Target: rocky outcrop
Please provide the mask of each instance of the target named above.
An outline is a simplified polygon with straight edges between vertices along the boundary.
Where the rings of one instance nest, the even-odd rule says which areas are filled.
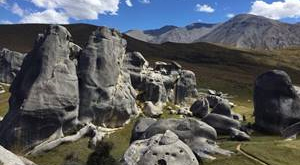
[[[18,72],[20,71],[23,60],[26,55],[18,52],[12,51],[9,50],[4,48],[0,52],[0,82],[4,83],[11,84],[15,78]]]
[[[209,111],[209,103],[207,99],[206,98],[202,98],[197,100],[192,104],[192,107],[191,105],[190,110],[193,114],[195,117],[202,118],[208,115]]]
[[[54,138],[59,137],[73,127],[77,121],[79,102],[78,81],[76,71],[76,62],[69,57],[79,52],[72,52],[74,44],[71,41],[71,35],[63,26],[53,25],[46,30],[44,34],[40,34],[36,41],[34,48],[25,58],[20,71],[16,78],[13,82],[11,88],[11,97],[9,101],[9,111],[3,120],[0,129],[0,144],[7,148],[13,147],[15,144],[19,147],[30,147],[39,143],[51,136]]]
[[[127,150],[124,155],[124,165],[152,165],[156,164],[161,165],[165,165],[169,164],[174,165],[198,165],[198,161],[192,151],[185,143],[180,140],[176,134],[171,131],[167,130],[162,134],[157,134],[147,139],[135,141],[130,146]]]
[[[187,70],[184,70],[180,72],[180,76],[178,80],[177,81],[175,89],[175,103],[179,104],[187,100],[184,100],[189,97],[196,97],[197,95],[197,91],[196,86],[197,86],[195,74],[191,71]]]
[[[80,120],[86,122],[90,121],[99,125],[110,127],[118,127],[123,126],[124,123],[132,117],[138,114],[138,111],[135,100],[136,94],[132,84],[128,73],[122,70],[124,64],[126,41],[122,38],[120,33],[115,30],[104,27],[99,27],[90,37],[87,45],[83,50],[79,60],[79,67],[78,71],[80,82],[80,107],[79,116]]]
[[[291,79],[287,73],[283,71],[277,70],[271,70],[257,77],[255,82],[254,95],[254,108],[255,124],[256,128],[262,130],[266,132],[279,134],[287,127],[300,121],[300,97],[296,89],[293,85]]]
[[[202,158],[215,159],[208,154],[213,154],[217,153],[226,155],[230,155],[230,152],[222,149],[217,146],[215,142],[217,138],[217,134],[214,128],[201,121],[191,118],[185,118],[183,119],[162,119],[150,125],[138,139],[131,139],[134,140],[143,139],[147,139],[157,134],[162,134],[168,130],[174,132],[179,138],[181,140],[188,145],[191,149],[198,157]]]

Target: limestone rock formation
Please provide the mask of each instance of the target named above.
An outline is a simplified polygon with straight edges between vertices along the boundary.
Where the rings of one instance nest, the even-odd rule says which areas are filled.
[[[132,87],[129,74],[122,69],[124,64],[126,42],[116,30],[105,28],[107,27],[99,27],[90,37],[87,45],[83,50],[79,60],[79,67],[78,71],[80,82],[80,107],[79,116],[80,120],[86,122],[90,121],[98,125],[101,125],[109,127],[118,127],[123,126],[124,123],[132,117],[138,114],[138,110],[135,101],[136,93],[133,87]]]
[[[225,101],[223,98],[213,109],[211,112],[212,113],[223,115],[231,118],[232,117],[231,106],[230,106],[228,101]]]
[[[230,152],[222,149],[217,146],[215,142],[217,138],[217,134],[215,129],[203,122],[196,119],[190,118],[186,118],[182,119],[162,119],[150,125],[139,139],[147,139],[157,134],[161,134],[168,130],[174,132],[179,138],[181,140],[189,146],[198,157],[202,158],[215,159],[213,157],[208,154],[213,154],[217,153],[226,155],[230,155]],[[132,140],[137,140],[136,138]]]
[[[192,151],[185,143],[180,140],[176,134],[171,131],[167,130],[162,134],[157,134],[147,139],[135,141],[130,146],[127,150],[124,155],[124,165],[152,165],[156,164],[161,165],[168,165],[166,164],[175,165],[197,165],[199,164],[195,156]]]
[[[201,120],[206,123],[212,127],[215,128],[218,134],[229,135],[230,135],[232,140],[250,140],[250,136],[245,133],[246,132],[240,131],[241,127],[241,123],[238,121],[226,116],[218,114],[210,113],[205,117]]]
[[[32,162],[25,158],[21,157],[18,156],[8,150],[7,150],[1,146],[0,147],[0,164],[3,165],[36,165],[36,164]]]
[[[182,70],[180,74],[180,78],[177,80],[175,92],[175,103],[179,104],[183,102],[184,102],[187,97],[193,97],[197,96],[197,91],[196,86],[197,86],[196,82],[196,78],[194,73],[192,71],[186,70]]]
[[[296,88],[293,85],[291,80],[289,76],[286,72],[278,70],[271,70],[257,77],[255,82],[254,97],[254,108],[255,124],[256,128],[270,133],[275,133],[279,134],[287,127],[300,121],[300,97],[297,92]]]
[[[0,52],[0,82],[4,83],[11,84],[19,71],[20,71],[23,60],[26,55],[18,52],[12,51],[9,50],[4,48]]]
[[[16,78],[13,82],[11,88],[11,97],[9,101],[9,111],[3,120],[0,129],[0,144],[7,148],[15,146],[27,148],[40,143],[44,140],[51,136],[54,138],[59,137],[73,127],[77,121],[79,101],[78,84],[75,61],[69,57],[79,52],[72,52],[74,44],[71,41],[71,36],[67,29],[61,26],[55,25],[51,25],[44,34],[40,34],[36,41],[34,48],[25,58],[20,71]]]
[[[191,105],[190,110],[193,114],[195,117],[202,118],[206,116],[207,114],[208,116],[209,110],[209,103],[207,99],[206,98],[202,98],[197,100],[192,104],[192,107]]]
[[[158,120],[151,118],[141,118],[136,121],[132,131],[131,138],[131,142],[132,142],[139,139],[148,128]]]
[[[151,101],[147,101],[143,104],[145,104],[144,107],[143,111],[146,116],[151,117],[158,117],[163,114],[162,108],[163,110],[163,108],[161,104],[157,105],[154,105]]]

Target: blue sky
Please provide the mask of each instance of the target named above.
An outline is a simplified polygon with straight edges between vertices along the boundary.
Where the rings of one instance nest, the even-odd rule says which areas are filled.
[[[243,13],[250,13],[265,16],[270,18],[292,23],[296,22],[300,22],[300,0],[223,0],[0,0],[0,23],[4,24],[17,23],[88,23],[98,25],[103,25],[116,28],[122,31],[133,29],[149,29],[158,28],[165,25],[169,25],[184,26],[196,22],[216,23],[225,21],[235,15]]]

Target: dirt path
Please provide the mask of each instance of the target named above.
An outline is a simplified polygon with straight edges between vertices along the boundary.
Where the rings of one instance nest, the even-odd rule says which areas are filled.
[[[238,144],[238,146],[236,148],[237,151],[248,158],[260,164],[261,165],[271,165],[266,162],[254,156],[253,155],[246,152],[242,149],[241,148],[241,144]]]

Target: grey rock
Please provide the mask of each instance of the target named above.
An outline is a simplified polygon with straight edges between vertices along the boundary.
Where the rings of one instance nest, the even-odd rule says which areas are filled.
[[[138,110],[135,101],[136,94],[134,89],[131,84],[130,75],[125,71],[123,69],[125,54],[126,41],[121,37],[119,33],[112,29],[109,29],[105,27],[99,27],[90,37],[87,45],[83,50],[79,60],[79,69],[78,69],[80,81],[80,104],[79,119],[84,122],[92,122],[98,125],[102,125],[108,127],[119,127],[121,126],[132,117],[138,114]]]
[[[11,84],[15,78],[18,72],[20,71],[22,63],[26,55],[18,52],[12,51],[9,50],[4,48],[0,52],[0,82],[4,83]]]
[[[71,54],[71,36],[67,29],[61,26],[55,25],[51,25],[43,34],[39,36],[33,49],[25,58],[19,73],[13,82],[11,88],[11,97],[9,101],[9,111],[3,120],[0,129],[0,142],[4,147],[9,148],[16,145],[20,148],[26,148],[34,146],[42,142],[52,135],[60,136],[64,133],[73,128],[77,122],[79,101],[78,82],[75,62],[70,58]]]
[[[255,82],[254,97],[254,106],[255,126],[256,128],[266,132],[279,134],[286,128],[300,121],[300,99],[296,89],[292,84],[292,82],[289,76],[286,72],[278,70],[273,70],[262,74],[263,75],[258,76]]]
[[[189,116],[189,117],[193,116],[193,113],[186,107],[182,107],[178,109],[177,112],[178,115],[182,115]]]
[[[125,153],[124,156],[124,165],[152,165],[156,164],[163,165],[161,164],[168,165],[166,164],[179,165],[197,165],[199,164],[195,156],[190,148],[184,143],[180,140],[176,134],[168,130],[163,134],[158,134],[151,137],[147,139],[135,141],[136,142],[132,143]]]
[[[240,131],[241,127],[242,127],[240,122],[238,121],[223,115],[222,115],[211,113],[202,119],[202,121],[206,123],[216,129],[217,133],[220,134],[226,135],[230,135],[232,140],[240,140],[238,141],[246,140],[250,140],[250,136],[245,133],[246,132]]]
[[[191,97],[196,97],[198,92],[197,91],[196,86],[197,86],[196,82],[196,78],[194,73],[192,71],[186,70],[182,70],[180,74],[180,76],[178,80],[177,81],[175,89],[175,103],[178,104],[179,104],[186,101],[186,98]]]
[[[190,110],[193,114],[193,116],[200,118],[202,118],[206,116],[207,114],[208,116],[209,110],[209,103],[207,99],[206,98],[203,98],[196,100],[192,105],[190,108]]]
[[[215,142],[217,138],[217,134],[215,129],[203,122],[196,119],[190,118],[186,118],[182,119],[162,119],[151,125],[144,133],[139,139],[147,139],[157,134],[161,134],[168,130],[174,132],[179,138],[181,140],[189,146],[197,156],[202,158],[215,159],[208,154],[217,154],[217,153],[226,155],[230,155],[231,152],[222,149],[217,146]]]
[[[205,98],[208,100],[210,108],[212,108],[216,107],[219,103],[223,101],[223,98],[222,98],[218,96],[213,95],[209,95]]]
[[[144,107],[143,111],[146,116],[151,117],[158,117],[163,114],[162,107],[163,109],[162,105],[154,105],[151,101],[147,101],[144,103]]]
[[[132,131],[131,138],[131,142],[132,142],[139,139],[146,130],[153,124],[158,120],[151,118],[141,118],[136,121]]]
[[[36,164],[32,162],[25,158],[21,157],[20,157],[16,155],[10,151],[5,149],[4,147],[0,146],[0,164],[3,165],[36,165]]]
[[[212,113],[223,115],[231,118],[232,116],[231,107],[229,103],[230,102],[228,102],[224,100],[221,101],[215,106],[211,112]]]
[[[150,78],[151,79],[147,79],[145,83],[144,95],[144,101],[151,101],[156,104],[157,103],[162,102],[166,102],[167,100],[167,92],[165,87],[162,81],[158,79],[154,79]]]

